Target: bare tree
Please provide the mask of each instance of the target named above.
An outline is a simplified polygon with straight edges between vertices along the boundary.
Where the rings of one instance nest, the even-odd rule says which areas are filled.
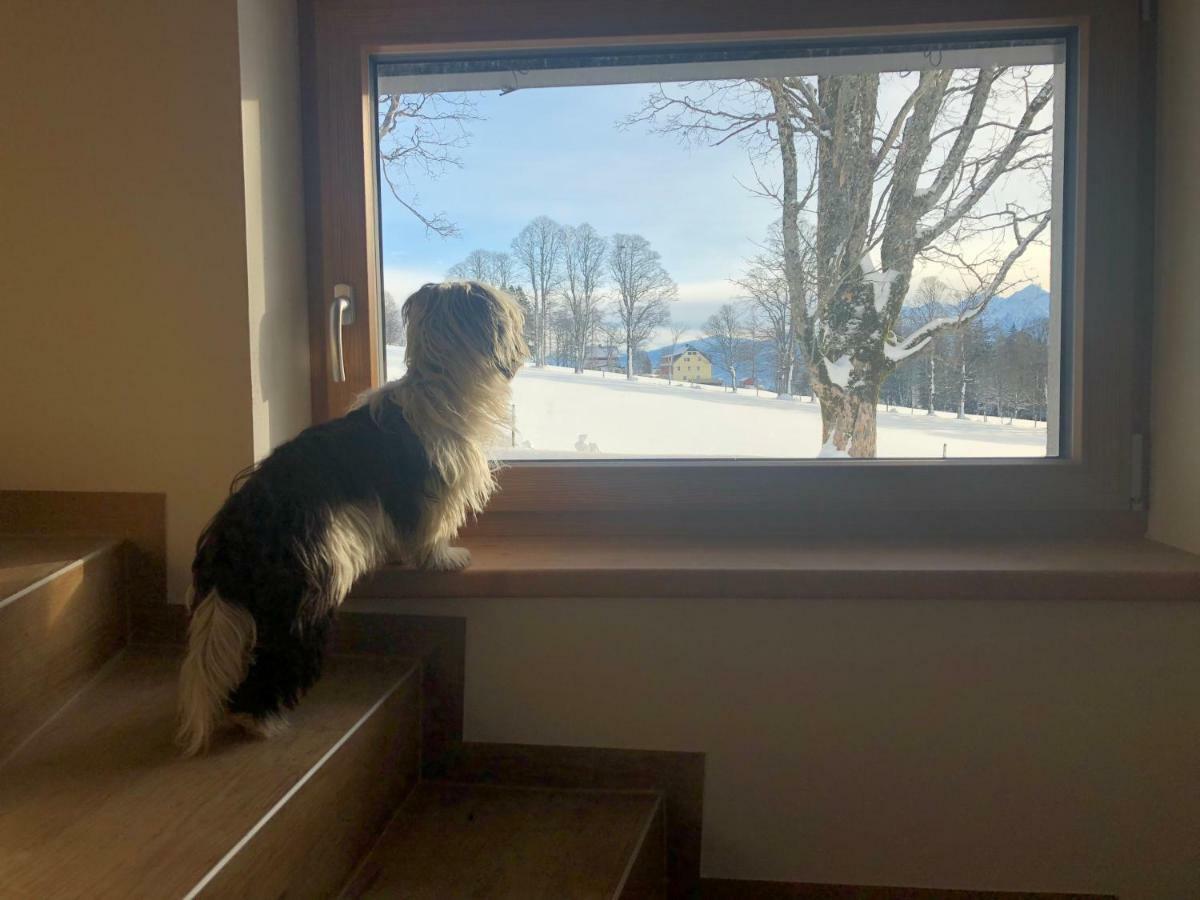
[[[384,291],[384,327],[385,345],[401,345],[405,339],[402,311],[400,305],[391,293]]]
[[[801,247],[801,278],[806,289],[804,295],[793,297],[785,270],[782,233],[777,222],[772,226],[760,252],[750,260],[747,271],[733,282],[744,290],[754,310],[761,314],[764,320],[761,338],[769,343],[775,370],[775,390],[779,398],[790,399],[796,387],[796,371],[806,309],[816,289],[810,238]]]
[[[512,255],[506,252],[475,249],[462,260],[447,271],[447,277],[473,280],[505,290],[512,290],[515,283],[515,267]]]
[[[470,138],[467,123],[478,118],[473,101],[468,94],[442,93],[380,94],[377,109],[378,149],[382,176],[394,198],[425,227],[426,232],[449,238],[459,234],[458,226],[443,212],[424,210],[414,183],[414,177],[432,180],[440,177],[448,170],[462,167],[462,161],[456,153],[468,145]]]
[[[601,291],[606,274],[608,243],[591,225],[585,223],[575,227],[568,227],[563,230],[562,276],[562,293],[565,310],[569,318],[570,340],[570,355],[576,373],[581,373],[588,345],[593,342],[599,321],[603,297]]]
[[[733,304],[726,303],[722,305],[705,323],[703,330],[707,339],[707,349],[711,356],[730,373],[732,391],[736,393],[738,389],[738,369],[745,355],[746,329],[743,312]]]
[[[944,318],[951,308],[951,292],[949,287],[938,278],[930,276],[923,279],[914,291],[915,315],[920,327]],[[928,392],[927,415],[934,416],[937,384],[938,353],[928,351],[925,355],[925,365]]]
[[[876,454],[876,408],[882,383],[899,362],[925,350],[938,333],[961,326],[967,317],[943,316],[898,342],[895,331],[918,259],[949,265],[969,247],[988,246],[970,261],[987,278],[968,317],[976,317],[1007,283],[1013,266],[1050,224],[1048,190],[1034,210],[997,197],[1007,175],[1022,171],[1042,185],[1049,186],[1052,81],[1044,67],[988,67],[973,69],[932,68],[913,74],[890,76],[902,95],[897,102],[881,102],[880,73],[775,78],[660,86],[628,123],[642,122],[705,144],[743,140],[757,162],[776,160],[780,183],[770,184],[760,177],[758,192],[780,204],[784,273],[792,295],[803,295],[807,288],[802,217],[815,213],[815,304],[804,316],[806,360],[813,387],[821,403],[823,454],[872,457]]]
[[[764,340],[769,338],[769,333],[765,325],[765,321],[758,306],[743,301],[745,332],[744,353],[742,362],[743,370],[749,373],[750,381],[758,396],[761,386],[760,367],[762,363]]]
[[[629,380],[635,380],[635,364],[636,352],[655,330],[669,321],[669,303],[676,298],[676,285],[662,265],[660,255],[643,236],[634,234],[616,234],[611,238],[608,262],[610,275],[616,291],[616,310],[623,334],[627,354],[626,375]]]
[[[533,315],[532,331],[534,340],[531,348],[535,367],[545,366],[547,333],[549,310],[553,296],[561,283],[564,242],[562,226],[547,216],[539,216],[526,225],[512,242],[512,252],[522,276],[528,286]]]

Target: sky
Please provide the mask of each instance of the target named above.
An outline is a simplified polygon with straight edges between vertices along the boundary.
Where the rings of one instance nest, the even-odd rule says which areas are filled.
[[[671,305],[673,322],[696,329],[719,305],[740,296],[730,280],[742,273],[779,211],[774,201],[754,195],[746,186],[755,184],[755,172],[745,147],[733,140],[722,146],[685,146],[677,136],[654,133],[646,124],[620,127],[622,118],[639,110],[653,85],[612,85],[527,89],[505,94],[472,92],[476,119],[466,124],[469,134],[455,153],[462,163],[431,178],[416,172],[406,199],[416,196],[418,208],[427,213],[443,213],[460,228],[460,236],[447,238],[430,233],[382,187],[383,261],[386,290],[401,299],[425,282],[444,278],[448,269],[474,249],[508,250],[511,240],[527,222],[542,213],[566,225],[589,223],[604,235],[627,231],[644,235],[661,255],[663,264],[678,285],[678,300]],[[1028,253],[1024,275],[1048,285],[1048,253]],[[779,163],[771,160],[763,170],[770,179]]]

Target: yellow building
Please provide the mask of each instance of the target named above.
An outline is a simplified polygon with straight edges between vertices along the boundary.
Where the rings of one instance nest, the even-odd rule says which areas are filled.
[[[710,384],[714,383],[711,359],[707,355],[689,345],[676,353],[663,355],[660,360],[657,374],[661,377],[679,381]]]

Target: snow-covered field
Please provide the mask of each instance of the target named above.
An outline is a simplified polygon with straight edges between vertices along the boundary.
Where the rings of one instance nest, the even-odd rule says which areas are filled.
[[[720,387],[673,385],[647,375],[629,383],[624,376],[587,371],[578,375],[568,368],[550,367],[541,370],[526,367],[513,382],[515,436],[511,429],[496,456],[509,459],[628,457],[725,457],[800,458],[816,457],[821,448],[819,406],[803,398],[782,401],[766,390],[758,397],[752,389],[732,393]],[[924,410],[887,410],[881,405],[878,416],[878,455],[883,458],[1044,457],[1047,433],[1043,424],[1020,419],[1010,424],[974,417],[959,421],[951,412],[928,416]],[[388,378],[396,378],[403,370],[402,349],[388,346]]]

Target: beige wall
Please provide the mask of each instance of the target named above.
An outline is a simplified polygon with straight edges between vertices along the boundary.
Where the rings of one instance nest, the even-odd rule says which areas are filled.
[[[1180,900],[1200,896],[1200,603],[679,600],[619,599],[352,601],[354,607],[467,618],[465,737],[469,740],[706,751],[703,869],[706,876],[839,883],[1114,893],[1124,900]]]
[[[244,159],[254,457],[261,457],[311,423],[309,352],[306,307],[304,215],[301,146],[297,13],[295,0],[238,0],[238,15],[242,100],[242,135]]]
[[[293,0],[218,0],[176,3],[139,0],[124,3],[6,2],[0,20],[0,248],[5,272],[4,318],[0,321],[0,488],[153,491],[167,494],[169,592],[175,601],[183,597],[196,535],[226,494],[232,475],[310,422],[296,16]]]
[[[1200,144],[1200,54],[1200,4],[1192,0],[1160,0],[1158,7],[1160,18],[1158,215],[1156,236],[1157,302],[1154,349],[1150,534],[1157,539],[1200,553],[1200,396],[1200,281],[1196,274],[1196,261],[1200,248],[1200,176],[1195,155]]]
[[[129,0],[120,4],[6,0],[0,11],[0,248],[4,267],[0,365],[0,486],[7,488],[166,491],[170,588],[177,597],[183,589],[195,536],[226,491],[232,475],[253,459],[236,3],[232,0],[173,2]]]

